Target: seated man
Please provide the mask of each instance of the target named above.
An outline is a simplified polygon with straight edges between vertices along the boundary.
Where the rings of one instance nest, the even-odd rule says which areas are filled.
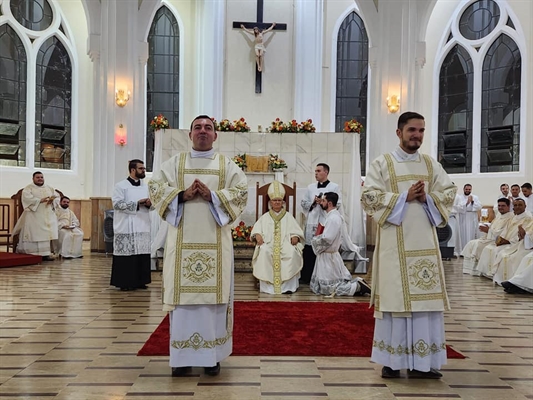
[[[530,222],[518,226],[518,232],[519,242],[510,246],[499,253],[495,261],[497,265],[497,269],[493,277],[493,281],[497,284],[501,286],[503,281],[507,281],[515,274],[522,259],[531,253],[533,245],[533,220],[528,221]]]
[[[516,244],[520,241],[518,225],[528,225],[532,217],[530,213],[526,212],[526,207],[523,199],[518,199],[513,202],[513,208],[514,216],[509,221],[506,227],[494,243],[485,247],[480,256],[475,275],[482,275],[492,279],[497,269],[501,259],[498,258],[498,253],[506,249],[510,246]]]
[[[260,282],[260,292],[271,294],[292,293],[298,290],[300,274],[303,263],[302,253],[304,238],[303,231],[292,215],[284,209],[283,199],[286,194],[282,184],[275,180],[268,188],[269,206],[269,212],[260,217],[253,227],[251,234],[252,240],[256,242],[256,246],[252,260],[253,274]]]
[[[51,250],[50,242],[58,238],[57,218],[54,211],[56,207],[57,192],[51,187],[44,184],[44,175],[38,171],[33,173],[32,182],[23,189],[21,200],[24,210],[17,222],[12,233],[14,235],[19,235],[19,242],[15,252],[42,256],[44,261],[51,261],[55,259]]]
[[[505,292],[511,294],[529,294],[533,293],[533,249],[532,249],[528,255],[523,258],[517,269],[515,273],[509,281],[504,281],[501,283],[503,287]],[[531,243],[532,247],[533,247],[533,243]]]
[[[484,224],[479,226],[479,231],[486,233],[486,238],[474,239],[467,243],[461,254],[464,258],[463,263],[463,273],[467,273],[473,275],[479,275],[477,268],[478,261],[484,248],[490,244],[495,243],[496,240],[503,231],[514,214],[510,212],[510,200],[506,198],[500,198],[498,201],[498,214],[489,226]]]
[[[70,199],[65,196],[60,199],[60,206],[56,211],[58,222],[58,249],[57,253],[61,255],[64,258],[78,258],[82,257],[82,253],[83,231],[81,230],[79,221],[75,214],[69,209]]]
[[[338,194],[333,192],[328,192],[323,196],[320,206],[327,212],[323,232],[313,237],[311,242],[313,250],[317,257],[311,279],[310,287],[314,294],[321,294],[329,296],[349,296],[370,294],[371,290],[370,287],[363,279],[359,278],[352,280],[352,276],[344,264],[343,260],[339,252],[342,240],[342,227],[344,222],[337,208]]]

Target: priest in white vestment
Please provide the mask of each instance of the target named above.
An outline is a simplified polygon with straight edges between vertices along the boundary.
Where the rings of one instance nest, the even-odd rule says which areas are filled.
[[[519,232],[519,225],[528,225],[532,217],[530,213],[526,211],[524,200],[520,198],[514,201],[513,211],[514,215],[509,221],[505,228],[495,242],[495,243],[487,245],[483,250],[480,256],[476,271],[474,271],[474,275],[481,275],[492,279],[498,268],[501,258],[498,257],[498,254],[516,244],[520,241]]]
[[[512,278],[507,281],[501,282],[505,292],[511,294],[520,294],[533,293],[533,242],[530,242],[530,246],[532,246],[528,255],[525,256],[520,263],[515,273]]]
[[[64,258],[78,258],[82,257],[83,231],[81,230],[79,220],[69,207],[70,200],[66,195],[60,199],[60,206],[56,211],[58,223],[58,246],[57,253]]]
[[[251,234],[252,240],[257,242],[252,261],[253,274],[260,282],[260,292],[271,294],[294,293],[299,287],[300,272],[303,264],[302,254],[304,238],[304,233],[293,216],[285,210],[283,202],[285,190],[281,182],[275,181],[268,187],[269,211],[260,217],[254,225]]]
[[[533,196],[532,187],[531,183],[527,182],[521,186],[522,196],[524,199],[526,203],[526,207],[528,211],[533,212]]]
[[[508,281],[515,274],[522,259],[528,255],[531,251],[530,245],[533,240],[533,219],[530,219],[529,222],[519,225],[518,230],[519,242],[510,246],[499,253],[494,264],[498,264],[495,272],[493,278],[494,283],[501,285],[503,281]]]
[[[52,253],[50,242],[58,238],[58,227],[55,209],[58,205],[58,195],[52,187],[44,184],[44,175],[38,171],[33,173],[33,183],[28,185],[23,189],[21,200],[24,210],[17,222],[11,234],[20,236],[16,251],[18,253],[30,254],[43,256],[43,261],[51,261],[55,259]]]
[[[342,241],[342,232],[344,221],[337,208],[338,194],[334,192],[327,192],[322,197],[320,206],[326,213],[326,217],[322,233],[315,235],[311,241],[313,250],[316,255],[316,261],[310,284],[310,288],[313,293],[329,296],[349,296],[370,294],[371,290],[369,286],[363,279],[359,278],[353,279],[350,273],[346,267],[339,251]]]
[[[460,239],[460,248],[459,252],[461,252],[469,241],[475,239],[478,231],[478,222],[479,224],[478,212],[483,208],[478,196],[472,194],[472,186],[469,184],[465,184],[463,190],[463,194],[459,194],[456,198],[454,206],[454,210],[456,213]]]
[[[135,159],[128,162],[129,176],[115,185],[112,197],[112,201],[114,213],[113,218],[113,258],[110,284],[119,288],[123,291],[139,289],[147,289],[147,284],[151,283],[151,267],[150,263],[151,235],[150,229],[151,225],[149,213],[152,204],[148,196],[148,187],[143,181],[146,169],[142,160]]]
[[[170,312],[170,364],[173,376],[185,376],[192,366],[203,367],[207,375],[218,375],[220,371],[220,362],[232,353],[233,309],[233,245],[231,225],[240,215],[246,206],[248,193],[247,179],[243,171],[229,158],[214,151],[213,144],[217,137],[213,122],[210,117],[203,115],[194,119],[191,125],[189,136],[193,143],[191,152],[179,154],[162,163],[160,171],[155,172],[149,184],[151,200],[159,214],[169,225],[165,247],[163,273],[163,309]]]
[[[479,230],[486,233],[486,237],[472,240],[466,244],[461,255],[464,257],[463,262],[463,273],[479,276],[480,274],[477,268],[477,264],[483,250],[487,246],[496,242],[497,237],[498,238],[514,215],[510,210],[510,201],[506,198],[500,198],[498,201],[498,214],[490,224],[483,224],[479,226]]]
[[[443,376],[437,371],[447,361],[445,344],[444,313],[449,307],[436,227],[445,227],[455,198],[456,188],[440,164],[430,156],[417,152],[423,141],[425,129],[424,117],[418,113],[406,112],[399,116],[397,134],[401,144],[393,152],[382,155],[373,161],[368,169],[361,199],[365,211],[374,219],[378,226],[376,247],[374,252],[371,302],[375,308],[375,329],[371,360],[382,365],[382,378],[400,378],[400,369],[408,369],[409,376],[423,378],[439,378]]]
[[[326,217],[326,213],[321,207],[322,196],[327,192],[334,192],[338,194],[339,199],[337,208],[340,209],[342,203],[341,198],[341,191],[338,184],[329,181],[328,177],[330,170],[329,166],[324,163],[319,163],[315,168],[315,177],[318,182],[308,185],[307,190],[301,202],[302,208],[306,217],[305,234],[305,246],[303,251],[304,263],[301,274],[301,279],[303,283],[309,283],[315,266],[316,256],[312,248],[311,242],[319,223],[323,225]]]

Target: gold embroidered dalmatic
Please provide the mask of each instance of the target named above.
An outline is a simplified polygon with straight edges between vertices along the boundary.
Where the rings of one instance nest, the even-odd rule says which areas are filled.
[[[210,204],[197,195],[193,200],[183,203],[183,212],[178,227],[169,226],[165,249],[163,272],[163,302],[168,310],[177,305],[212,304],[226,304],[229,300],[233,258],[233,244],[230,224],[236,220],[244,209],[247,201],[247,180],[245,174],[231,159],[219,154],[214,154],[212,158],[192,158],[189,153],[182,153],[173,157],[161,165],[161,170],[155,173],[149,184],[150,199],[161,217],[165,219],[170,204],[178,194],[186,189],[197,179],[207,185],[217,196],[225,213],[229,218],[229,224],[221,227],[217,223],[210,209]]]
[[[399,227],[386,221],[397,203],[400,194],[408,190],[410,186],[420,180],[425,181],[425,191],[433,200],[442,218],[441,226],[445,226],[455,197],[456,188],[439,163],[427,155],[420,154],[418,160],[398,162],[390,153],[377,158],[371,165],[367,174],[361,200],[365,212],[373,217],[378,225],[376,248],[374,253],[371,302],[377,312],[390,312],[397,313],[423,311],[443,311],[449,309],[448,299],[445,286],[444,273],[436,230],[430,222],[422,204],[417,200],[407,203],[404,220]]]

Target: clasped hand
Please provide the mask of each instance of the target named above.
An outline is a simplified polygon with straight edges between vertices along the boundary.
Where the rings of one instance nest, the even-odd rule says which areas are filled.
[[[47,196],[49,197],[42,198],[40,201],[40,203],[45,203],[46,201],[47,205],[48,205],[52,204],[54,200],[57,197],[55,196]]]
[[[426,198],[425,185],[424,181],[419,180],[419,181],[414,184],[409,188],[406,201],[409,202],[414,201],[412,200],[417,200],[423,203],[426,203]]]
[[[519,240],[523,240],[525,238],[526,232],[521,224],[520,226],[519,224],[518,229],[518,234]]]
[[[150,199],[148,198],[143,198],[145,199],[140,199],[138,202],[139,205],[143,205],[147,207],[151,207],[152,204]]]
[[[198,195],[206,201],[211,202],[212,200],[211,191],[204,183],[197,179],[195,179],[191,186],[184,191],[183,197],[184,201],[188,201],[194,199]]]

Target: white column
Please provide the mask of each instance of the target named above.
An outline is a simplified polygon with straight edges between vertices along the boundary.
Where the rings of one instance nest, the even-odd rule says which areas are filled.
[[[223,112],[223,91],[224,65],[220,60],[224,60],[225,16],[225,1],[221,0],[195,0],[195,4],[196,62],[197,69],[196,74],[195,106],[193,111],[195,115],[202,114],[206,114],[221,119]],[[184,120],[184,126],[188,126],[188,122]]]
[[[395,132],[399,115],[406,111],[421,112],[422,89],[420,83],[420,71],[425,61],[425,43],[419,40],[420,19],[418,2],[410,0],[396,0],[388,2],[385,7],[380,7],[376,26],[368,26],[369,37],[376,38],[369,53],[370,59],[371,76],[369,110],[369,120],[372,124],[367,128],[369,145],[368,153],[370,162],[380,154],[393,150],[398,144]],[[400,110],[396,113],[389,113],[386,104],[386,98],[397,94],[400,98]]]
[[[294,109],[293,116],[299,122],[311,118],[317,130],[321,132],[322,78],[323,21],[324,0],[295,0],[295,19],[294,34],[295,40],[293,57],[295,70]]]

